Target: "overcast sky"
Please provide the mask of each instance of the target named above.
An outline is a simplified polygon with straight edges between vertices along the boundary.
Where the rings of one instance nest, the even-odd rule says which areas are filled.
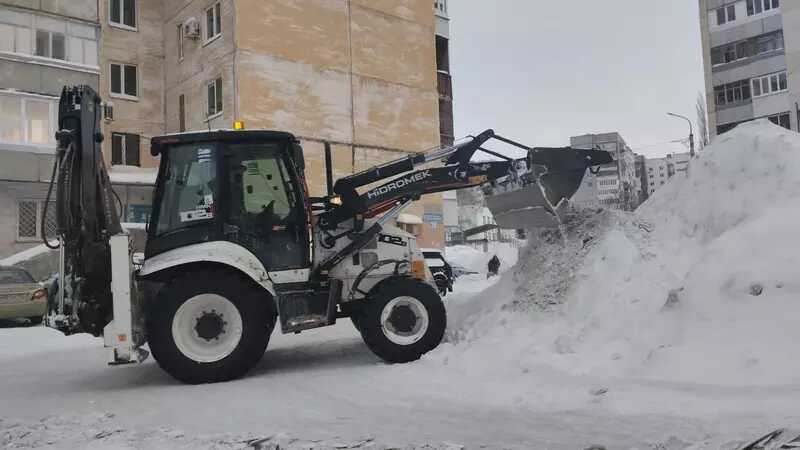
[[[654,157],[675,151],[687,151],[685,146],[665,142],[688,137],[687,122],[666,116],[667,110],[684,115],[696,122],[696,97],[704,88],[697,0],[494,0],[450,0],[451,34],[451,68],[453,79],[456,136],[475,134],[487,128],[534,146],[568,146],[570,136],[588,133],[618,131],[636,152]]]

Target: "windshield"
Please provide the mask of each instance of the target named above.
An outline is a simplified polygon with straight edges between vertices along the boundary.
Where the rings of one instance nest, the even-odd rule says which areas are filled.
[[[237,144],[228,146],[226,153],[226,166],[227,174],[230,178],[232,192],[231,205],[241,202],[241,210],[243,214],[257,215],[267,212],[273,215],[275,220],[284,221],[295,211],[296,198],[292,181],[282,157],[281,146],[277,144]],[[237,208],[231,208],[233,212]]]
[[[161,185],[161,200],[156,227],[156,235],[194,226],[209,224],[215,215],[215,201],[217,188],[216,175],[216,149],[213,143],[180,145],[170,148],[166,155],[167,160],[159,181]]]

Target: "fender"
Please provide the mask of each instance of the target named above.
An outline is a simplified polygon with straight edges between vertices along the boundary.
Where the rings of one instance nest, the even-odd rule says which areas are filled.
[[[212,262],[227,265],[245,274],[265,289],[274,297],[275,293],[273,284],[263,264],[252,253],[242,246],[226,241],[215,241],[190,245],[174,249],[145,260],[142,268],[139,273],[140,276],[148,276],[166,269],[197,262]]]

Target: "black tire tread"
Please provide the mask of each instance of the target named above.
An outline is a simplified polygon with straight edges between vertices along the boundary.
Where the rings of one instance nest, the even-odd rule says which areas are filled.
[[[365,343],[371,351],[383,360],[389,363],[405,363],[417,360],[424,354],[436,348],[444,337],[447,322],[445,308],[441,298],[433,287],[417,280],[409,278],[400,278],[388,281],[378,287],[364,307],[360,309],[357,321],[359,330]],[[402,346],[391,342],[384,336],[380,323],[380,315],[386,303],[395,298],[404,295],[410,296],[421,300],[428,310],[429,318],[429,328],[421,340],[409,346]]]
[[[239,274],[227,271],[213,270],[202,270],[188,273],[174,278],[161,289],[156,299],[149,305],[147,329],[150,350],[160,367],[175,378],[188,384],[215,383],[239,378],[251,369],[263,356],[275,323],[276,315],[270,298],[253,286],[252,281]],[[241,314],[243,323],[243,334],[238,347],[229,355],[222,360],[211,363],[201,363],[194,361],[183,355],[174,343],[171,330],[173,317],[178,308],[186,299],[203,292],[220,294],[235,304]]]

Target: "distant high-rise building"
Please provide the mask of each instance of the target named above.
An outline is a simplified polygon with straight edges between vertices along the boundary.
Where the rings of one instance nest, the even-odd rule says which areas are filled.
[[[661,158],[646,158],[645,162],[646,172],[646,184],[648,195],[652,195],[655,191],[668,182],[670,178],[680,174],[686,175],[691,157],[689,153],[673,153]]]
[[[647,178],[646,163],[646,157],[642,155],[635,155],[635,166],[636,176],[638,179],[640,188],[638,193],[639,197],[639,202],[642,203],[649,198],[649,194]]]
[[[573,202],[577,204],[589,204],[598,203],[608,207],[631,210],[637,207],[640,202],[641,183],[636,174],[636,156],[618,132],[598,134],[590,134],[572,137],[569,144],[575,148],[598,149],[610,152],[614,159],[613,163],[598,167],[597,173],[592,173],[588,170],[581,187],[573,198]]]
[[[794,70],[800,63],[800,2],[793,0],[699,0],[700,20],[710,134],[712,137],[730,130],[738,124],[760,118],[767,118],[774,123],[789,129],[798,130],[798,102],[800,98],[800,73]]]

